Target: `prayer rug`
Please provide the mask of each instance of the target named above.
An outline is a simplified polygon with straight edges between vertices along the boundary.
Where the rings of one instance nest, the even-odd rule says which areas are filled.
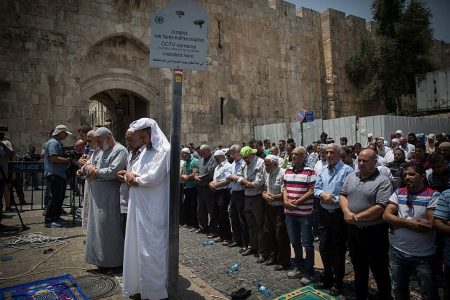
[[[322,300],[337,299],[319,290],[315,289],[311,286],[307,286],[300,288],[288,293],[275,298],[277,300]]]
[[[29,283],[19,285],[0,289],[0,300],[10,300],[14,299],[23,300],[51,300],[55,299],[72,300],[80,300],[89,299],[76,284],[72,277],[68,273],[66,275],[58,277],[54,277]]]

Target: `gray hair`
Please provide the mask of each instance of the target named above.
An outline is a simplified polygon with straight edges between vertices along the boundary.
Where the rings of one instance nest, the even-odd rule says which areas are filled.
[[[339,153],[341,152],[341,147],[340,145],[333,143],[329,143],[331,144],[326,144],[324,148],[326,149],[330,148],[334,148],[335,151]]]
[[[301,146],[296,146],[298,147],[294,147],[296,148],[292,150],[295,150],[300,151],[304,156],[305,154],[306,156],[307,152],[305,148]]]
[[[231,152],[231,150],[236,151],[239,153],[242,147],[240,145],[236,144],[232,145],[229,149]]]
[[[204,151],[211,152],[211,149],[209,145],[204,144],[202,145],[201,145],[199,149],[201,150],[199,151]]]

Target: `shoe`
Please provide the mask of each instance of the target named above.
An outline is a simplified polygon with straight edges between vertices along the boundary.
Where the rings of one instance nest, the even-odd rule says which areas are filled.
[[[273,258],[270,258],[264,262],[264,265],[268,266],[275,265],[276,262],[275,261]]]
[[[229,244],[228,247],[232,247],[230,248],[235,247],[236,247],[240,245],[236,242],[233,242]]]
[[[212,239],[216,242],[222,242],[222,238],[220,237],[215,237]],[[208,238],[210,238],[210,235],[208,235]]]
[[[314,237],[314,242],[318,242],[319,241],[319,237],[317,236]]]
[[[251,248],[246,248],[248,249],[240,254],[244,256],[250,256],[248,255],[254,254],[257,252]]]
[[[300,281],[301,284],[306,286],[307,285],[311,284],[313,281],[313,277],[309,276],[303,276],[301,280]]]
[[[314,287],[315,289],[326,290],[331,288],[332,286],[332,284],[322,283],[324,282],[320,282],[314,285]]]
[[[222,245],[225,246],[229,246],[230,242],[229,240],[223,240]]]
[[[230,295],[232,298],[232,300],[242,299],[246,299],[250,296],[252,291],[248,289],[248,290],[244,288],[240,288],[240,289],[231,293]]]
[[[206,231],[204,229],[198,228],[200,229],[195,230],[195,233],[202,234],[206,234]]]
[[[259,263],[263,263],[267,261],[268,259],[269,258],[261,255],[260,255],[257,260],[256,262]]]
[[[342,292],[342,290],[334,286],[329,290],[328,294],[331,296],[335,297],[339,296]]]
[[[241,254],[247,251],[248,248],[247,247],[243,247],[239,249],[239,254]]]
[[[61,215],[67,215],[68,214],[67,211],[66,211],[63,209],[61,209],[61,213],[60,211]]]
[[[214,239],[218,237],[216,234],[209,234],[206,236],[210,239]]]
[[[281,271],[286,270],[290,267],[289,266],[277,264],[277,265],[274,266],[274,270],[277,271]]]
[[[289,279],[294,279],[303,277],[302,276],[302,274],[300,270],[297,267],[295,268],[291,271],[289,271],[287,275]]]

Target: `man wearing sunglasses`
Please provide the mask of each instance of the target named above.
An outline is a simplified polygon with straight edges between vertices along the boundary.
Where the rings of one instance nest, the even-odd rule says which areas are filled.
[[[434,216],[433,216],[440,193],[424,185],[425,172],[425,168],[422,163],[415,161],[410,161],[404,165],[403,174],[406,186],[398,189],[393,193],[383,215],[383,219],[393,226],[390,253],[390,262],[395,299],[409,299],[410,290],[409,285],[411,275],[414,274],[418,281],[421,289],[421,293],[424,299],[439,299],[434,270],[435,252],[435,233],[432,229]]]

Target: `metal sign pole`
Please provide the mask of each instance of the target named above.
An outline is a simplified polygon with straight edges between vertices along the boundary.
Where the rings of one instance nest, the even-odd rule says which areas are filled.
[[[169,237],[169,268],[168,289],[169,299],[177,299],[178,291],[179,259],[179,221],[180,199],[180,184],[179,180],[180,168],[180,143],[181,121],[182,86],[182,69],[175,69],[173,72],[173,85],[171,117],[171,133],[170,137],[171,147],[170,162],[171,162],[170,185]]]

